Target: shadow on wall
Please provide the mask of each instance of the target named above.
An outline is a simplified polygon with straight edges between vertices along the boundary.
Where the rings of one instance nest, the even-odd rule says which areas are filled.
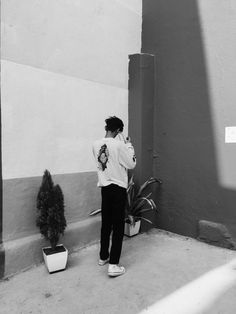
[[[236,238],[235,208],[236,200],[236,191],[222,188],[219,184],[219,180],[217,171],[215,141],[213,130],[213,118],[210,107],[214,105],[209,96],[209,90],[205,56],[197,0],[180,0],[177,5],[176,0],[143,0],[143,11],[142,52],[155,54],[156,60],[156,65],[154,135],[154,151],[157,156],[154,160],[154,175],[163,180],[161,203],[161,211],[159,219],[159,227],[178,233],[190,236],[197,237],[199,219],[221,223],[227,227]]]

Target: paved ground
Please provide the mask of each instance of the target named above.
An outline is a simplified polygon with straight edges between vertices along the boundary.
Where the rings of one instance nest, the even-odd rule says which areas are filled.
[[[92,314],[139,313],[176,290],[213,269],[230,261],[236,257],[236,252],[207,245],[192,239],[179,236],[159,230],[154,230],[126,240],[123,247],[121,262],[127,269],[127,273],[120,277],[110,279],[107,275],[107,266],[100,267],[97,265],[98,245],[93,245],[70,255],[67,270],[49,275],[44,264],[10,278],[0,283],[0,314],[26,314],[30,313],[57,314]],[[232,286],[222,297],[218,298],[211,309],[206,312],[212,314],[236,314],[236,285]],[[160,314],[169,312],[161,311]],[[206,313],[202,311],[197,313]]]

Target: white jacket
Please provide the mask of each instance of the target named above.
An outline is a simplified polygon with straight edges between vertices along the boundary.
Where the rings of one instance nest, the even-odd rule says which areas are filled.
[[[113,183],[122,187],[127,188],[128,184],[128,178],[127,169],[133,169],[136,164],[136,159],[134,149],[131,143],[124,143],[124,142],[114,138],[103,138],[93,143],[93,153],[97,167],[98,171],[98,186],[102,187],[109,185]]]

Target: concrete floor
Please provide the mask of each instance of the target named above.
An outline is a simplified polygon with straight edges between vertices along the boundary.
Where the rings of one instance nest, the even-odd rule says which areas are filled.
[[[126,268],[126,274],[116,278],[108,278],[107,273],[107,265],[102,267],[97,265],[97,261],[99,246],[96,244],[78,251],[69,256],[68,266],[65,271],[52,274],[47,273],[45,265],[41,265],[28,270],[0,283],[0,314],[26,314],[30,313],[57,314],[92,314],[139,313],[171,293],[209,271],[236,258],[236,252],[208,245],[195,240],[159,230],[154,229],[146,233],[124,240],[121,262]],[[223,314],[236,314],[236,285],[233,286],[213,304],[212,308],[198,313]],[[171,312],[160,311],[159,314]]]

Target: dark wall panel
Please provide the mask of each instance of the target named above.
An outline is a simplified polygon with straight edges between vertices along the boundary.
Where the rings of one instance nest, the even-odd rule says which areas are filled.
[[[5,264],[5,253],[4,248],[2,244],[3,223],[3,213],[2,194],[2,132],[1,113],[1,89],[0,91],[0,279],[4,276]],[[0,71],[1,73],[1,69],[0,67]],[[1,88],[1,85],[0,87]]]
[[[152,176],[153,172],[153,120],[154,98],[154,56],[149,54],[135,54],[129,56],[129,135],[131,136],[132,142],[135,148],[135,152],[137,157],[137,166],[134,171],[135,175],[135,179],[137,183],[141,184],[150,177]]]
[[[226,190],[219,185],[216,160],[215,138],[213,132],[213,117],[211,111],[211,101],[209,95],[209,90],[203,39],[197,1],[193,0],[182,0],[177,2],[173,0],[143,0],[142,52],[154,54],[156,59],[155,78],[155,108],[154,131],[154,153],[157,157],[154,166],[154,174],[163,180],[161,200],[161,210],[159,222],[160,227],[185,235],[198,236],[198,221],[202,219],[223,223],[235,233],[235,212],[236,196],[235,191]]]

